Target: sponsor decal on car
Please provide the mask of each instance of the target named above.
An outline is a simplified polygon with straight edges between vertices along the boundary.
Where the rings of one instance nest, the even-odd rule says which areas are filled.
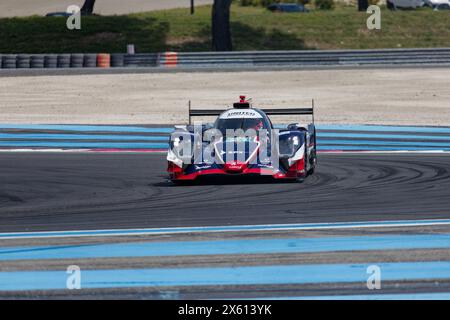
[[[224,119],[241,118],[262,118],[262,115],[257,112],[253,110],[231,110],[224,112],[220,117],[220,119]]]

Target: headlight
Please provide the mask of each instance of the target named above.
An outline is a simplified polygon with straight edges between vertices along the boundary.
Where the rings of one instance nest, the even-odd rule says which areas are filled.
[[[190,158],[192,154],[192,139],[190,134],[188,133],[183,132],[179,133],[175,132],[171,136],[169,145],[174,155],[181,159]]]

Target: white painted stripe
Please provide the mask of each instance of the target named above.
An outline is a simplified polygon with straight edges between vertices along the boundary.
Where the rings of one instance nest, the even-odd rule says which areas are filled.
[[[156,228],[134,229],[116,229],[94,230],[58,231],[0,233],[0,239],[16,239],[53,238],[90,237],[127,236],[138,235],[196,233],[232,232],[253,231],[278,231],[301,230],[357,229],[364,228],[408,227],[430,226],[443,225],[450,225],[450,219],[428,219],[426,220],[405,220],[383,221],[351,222],[317,223],[289,224],[248,225],[224,226],[192,227]]]

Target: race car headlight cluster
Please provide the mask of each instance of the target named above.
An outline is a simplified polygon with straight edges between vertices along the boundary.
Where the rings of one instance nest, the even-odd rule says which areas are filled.
[[[181,140],[178,136],[177,138],[174,139],[172,143],[173,143],[173,147],[171,148],[178,148],[180,144]]]
[[[291,138],[292,142],[295,147],[299,146],[300,142],[298,137],[296,136],[295,136]]]
[[[172,137],[171,138],[169,144],[170,148],[174,154],[176,156],[181,159],[184,158],[188,157],[190,158],[192,154],[192,144],[191,139],[192,141],[190,134],[180,133],[175,133],[170,136]]]
[[[186,132],[174,132],[171,136],[169,144],[171,150],[174,156],[179,159],[183,161],[184,164],[188,164],[195,163],[195,159],[198,159],[202,157],[202,150],[204,149],[203,142],[201,138],[195,139],[194,133]]]
[[[285,158],[293,157],[295,154],[301,147],[303,143],[303,139],[301,135],[293,134],[289,135],[291,136],[281,135],[279,141],[279,153],[280,157]]]

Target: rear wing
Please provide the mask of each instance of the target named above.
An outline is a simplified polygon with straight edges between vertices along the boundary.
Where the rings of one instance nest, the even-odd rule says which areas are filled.
[[[313,99],[311,107],[306,108],[272,109],[260,109],[267,115],[312,115],[312,121],[314,124],[314,101]],[[191,101],[189,101],[189,125],[191,125],[191,118],[197,116],[218,116],[226,110],[208,109],[203,109],[191,110]]]

